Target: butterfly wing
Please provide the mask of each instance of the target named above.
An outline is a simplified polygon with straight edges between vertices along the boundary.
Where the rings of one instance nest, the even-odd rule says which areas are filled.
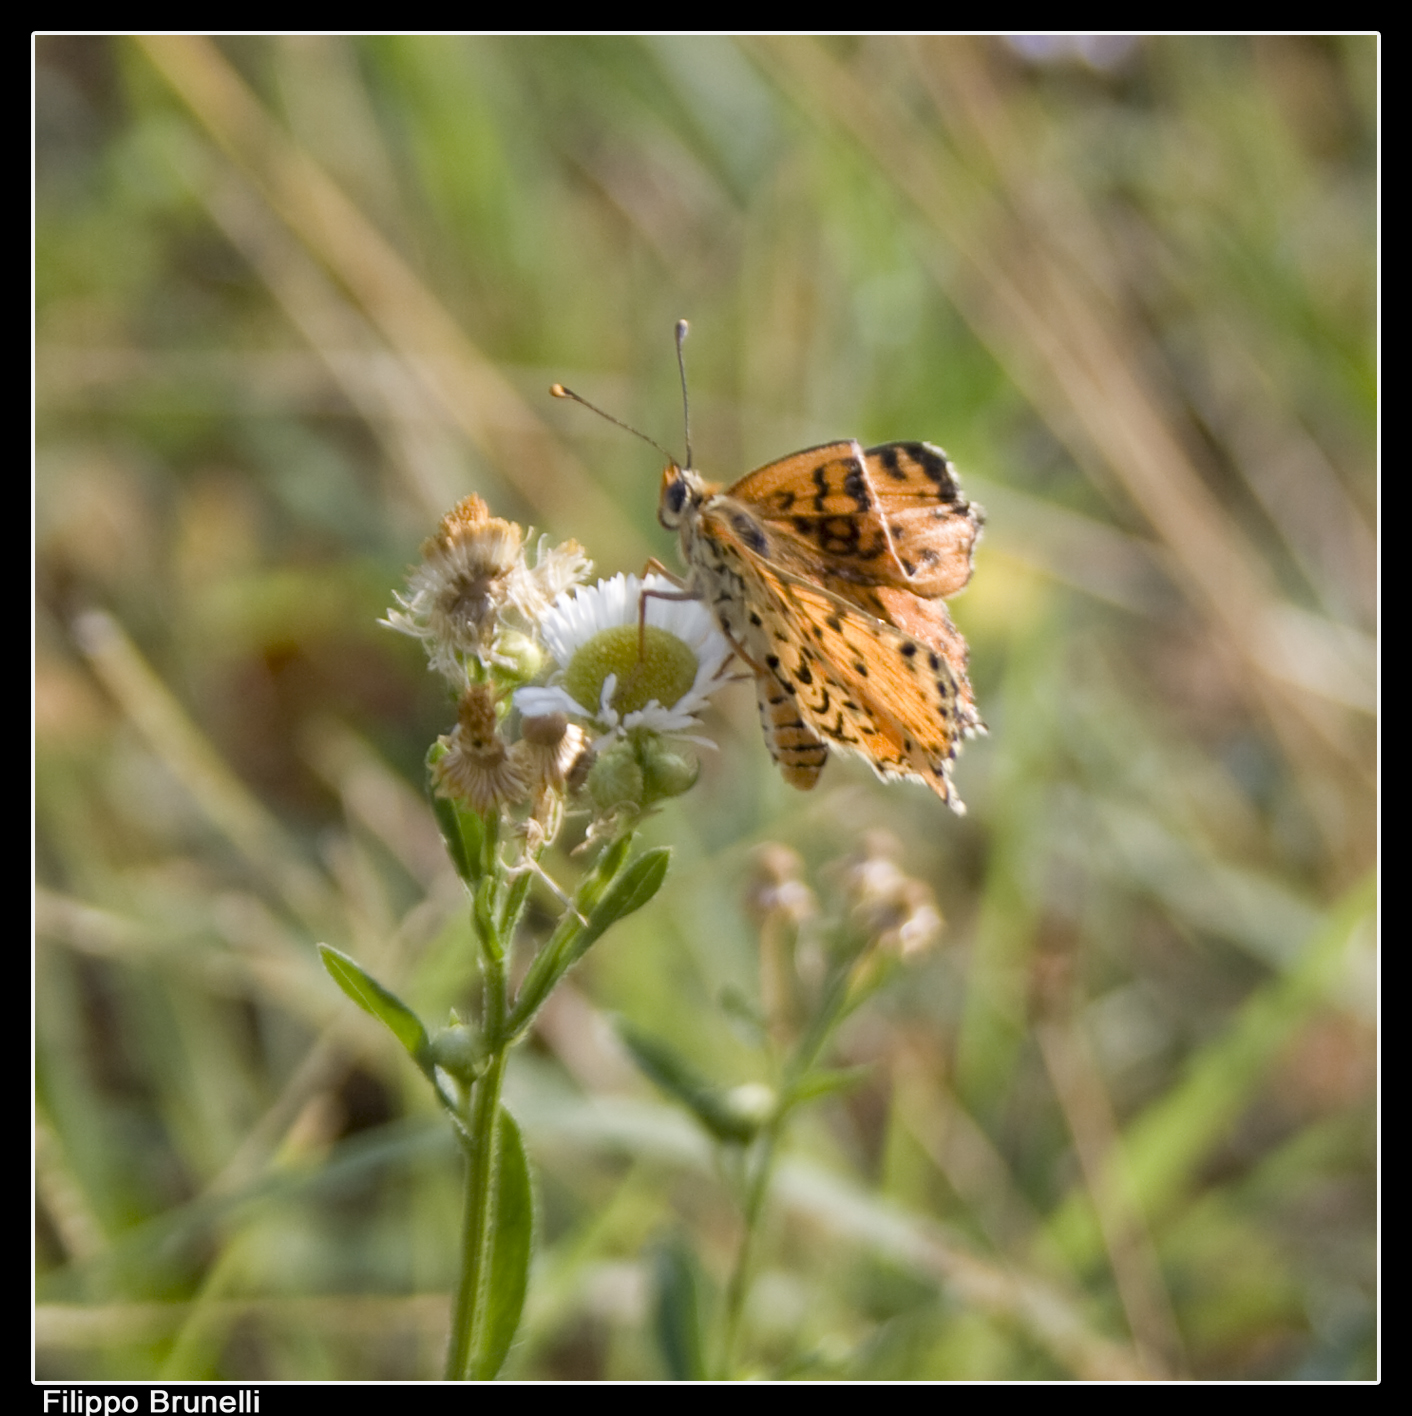
[[[928,599],[946,598],[962,590],[970,580],[974,547],[984,521],[983,509],[965,499],[950,461],[941,449],[923,442],[897,442],[871,448],[864,454],[866,470],[893,548],[897,566],[906,578],[902,583],[888,578],[884,583]]]
[[[736,623],[743,656],[755,672],[766,742],[789,782],[804,789],[814,786],[831,746],[863,756],[882,777],[920,779],[956,810],[964,810],[949,778],[962,735],[979,727],[964,670],[964,646],[954,628],[949,631],[959,645],[959,668],[944,645],[926,642],[935,625],[918,616],[916,634],[872,614],[758,551],[742,536],[726,497],[701,514],[700,531],[730,572],[745,613]],[[928,603],[908,596],[919,607]]]
[[[731,487],[727,495],[752,507],[774,535],[780,556],[807,562],[823,559],[834,592],[851,599],[851,586],[889,586],[930,600],[956,594],[970,579],[973,549],[983,521],[983,511],[965,499],[949,459],[942,450],[924,442],[888,443],[864,451],[856,441],[839,441],[797,453],[752,472]],[[793,541],[797,556],[788,555]]]
[[[947,657],[896,626],[865,614],[812,582],[782,577],[774,593],[776,617],[788,627],[767,662],[775,681],[795,705],[798,718],[819,742],[864,756],[881,777],[919,779],[959,811],[962,807],[951,783],[951,767],[964,732],[977,726],[968,684],[954,670]]]

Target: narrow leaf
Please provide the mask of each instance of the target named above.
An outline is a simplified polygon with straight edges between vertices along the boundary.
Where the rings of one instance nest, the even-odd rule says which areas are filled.
[[[498,1118],[498,1165],[492,1203],[493,1247],[491,1256],[486,1318],[478,1350],[473,1356],[469,1375],[476,1380],[491,1380],[504,1364],[519,1324],[526,1294],[533,1236],[533,1206],[527,1158],[518,1124],[502,1105]]]
[[[613,840],[605,849],[592,870],[580,884],[575,894],[575,907],[579,913],[587,915],[596,907],[604,893],[616,880],[630,852],[635,835],[630,832]]]
[[[493,877],[486,877],[481,883],[475,894],[472,911],[472,921],[482,948],[491,959],[499,960],[504,958],[503,941],[498,930],[496,918],[497,882]]]
[[[425,1072],[429,1070],[428,1049],[429,1039],[423,1024],[407,1005],[376,981],[350,957],[326,944],[320,943],[318,949],[326,970],[343,991],[359,1006],[386,1026]]]
[[[591,875],[578,887],[573,910],[567,910],[550,938],[533,961],[523,981],[507,1027],[507,1036],[513,1038],[522,1033],[565,971],[576,962],[612,923],[646,903],[661,888],[670,860],[670,849],[661,847],[646,852],[624,869],[620,867],[632,841],[628,836],[612,844]],[[596,900],[585,924],[578,917]],[[608,869],[617,871],[616,878],[604,875]]]
[[[575,941],[570,962],[576,960],[615,922],[645,905],[661,887],[670,865],[670,848],[660,847],[645,852],[628,866],[614,882],[590,914],[588,923]]]
[[[853,1067],[838,1069],[816,1069],[807,1073],[790,1088],[787,1103],[792,1106],[825,1096],[853,1089],[867,1080],[877,1070],[870,1063]]]
[[[627,1020],[619,1019],[616,1028],[638,1067],[662,1090],[688,1108],[711,1134],[720,1140],[742,1144],[748,1143],[759,1131],[759,1118],[742,1114],[730,1105],[728,1093],[708,1082],[669,1044],[637,1028]]]
[[[655,1292],[655,1323],[657,1338],[669,1379],[675,1381],[694,1381],[706,1379],[706,1372],[702,1326],[702,1277],[695,1256],[684,1240],[678,1238],[661,1245],[654,1256],[653,1273]]]

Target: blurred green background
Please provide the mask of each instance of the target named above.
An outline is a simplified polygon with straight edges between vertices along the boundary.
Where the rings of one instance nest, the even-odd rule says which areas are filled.
[[[375,624],[439,515],[473,490],[498,514],[583,543],[604,575],[676,554],[656,522],[657,454],[546,391],[558,379],[673,447],[682,443],[671,323],[686,315],[696,463],[718,480],[825,439],[940,442],[989,516],[972,586],[955,604],[989,738],[970,743],[956,773],[968,816],[838,758],[806,797],[769,767],[748,686],[720,695],[701,784],[648,825],[677,855],[662,894],[598,945],[518,1057],[510,1092],[535,1158],[542,1242],[511,1376],[649,1378],[666,1371],[652,1331],[653,1254],[688,1243],[710,1284],[727,1272],[736,1221],[705,1144],[629,1067],[605,1019],[615,1011],[676,1040],[713,1077],[748,1082],[760,1065],[718,999],[759,987],[745,891],[759,842],[786,842],[816,871],[885,827],[948,917],[942,943],[851,1024],[842,1061],[874,1064],[868,1084],[800,1124],[772,1211],[746,1346],[762,1376],[1361,1378],[1376,1373],[1376,38],[965,39],[455,38],[50,38],[35,45],[36,1370],[44,1377],[433,1378],[440,1372],[457,1225],[457,1156],[414,1068],[320,973],[312,946],[322,938],[380,970],[435,1021],[470,996],[465,913],[420,792],[422,754],[453,715],[415,645]]]

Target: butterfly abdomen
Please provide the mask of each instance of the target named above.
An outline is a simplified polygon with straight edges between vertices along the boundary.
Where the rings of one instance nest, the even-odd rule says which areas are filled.
[[[765,741],[772,758],[779,767],[786,782],[797,789],[810,790],[815,786],[828,756],[828,748],[801,716],[796,695],[774,675],[756,675],[757,699]]]

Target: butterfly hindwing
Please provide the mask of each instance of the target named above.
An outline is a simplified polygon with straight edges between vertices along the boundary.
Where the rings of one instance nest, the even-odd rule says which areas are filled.
[[[795,786],[812,786],[822,768],[825,748],[831,746],[863,755],[881,776],[920,779],[958,808],[950,782],[950,766],[963,733],[977,726],[964,673],[955,671],[947,655],[896,626],[873,617],[811,581],[783,571],[743,546],[737,551],[750,569],[745,578],[762,625],[746,649],[757,675],[757,691],[771,751]]]

